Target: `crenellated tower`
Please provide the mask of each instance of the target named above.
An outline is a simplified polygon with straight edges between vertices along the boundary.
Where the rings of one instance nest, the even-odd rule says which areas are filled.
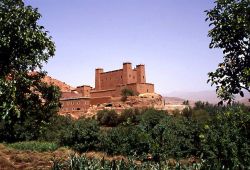
[[[145,66],[141,64],[136,66],[137,76],[137,83],[146,83],[145,67]]]
[[[103,73],[103,69],[101,68],[97,68],[95,71],[95,90],[100,90],[101,88],[101,75],[99,74]]]
[[[123,78],[123,84],[129,84],[131,80],[132,68],[132,64],[130,62],[126,62],[124,63],[123,64],[123,71],[122,72],[123,76],[122,74]]]

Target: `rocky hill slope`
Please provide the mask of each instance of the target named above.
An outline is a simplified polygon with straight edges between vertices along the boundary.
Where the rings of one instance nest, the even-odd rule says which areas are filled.
[[[65,82],[62,82],[49,76],[45,76],[45,78],[41,81],[43,81],[49,84],[54,85],[59,87],[61,92],[69,92],[75,88],[73,86],[72,88],[69,84],[68,86]]]

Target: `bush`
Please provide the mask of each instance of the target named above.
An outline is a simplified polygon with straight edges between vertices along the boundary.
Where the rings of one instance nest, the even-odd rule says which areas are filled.
[[[214,105],[207,102],[197,101],[195,104],[194,108],[193,109],[195,112],[196,110],[205,111],[209,116],[213,116],[215,115],[219,112],[223,111],[227,108],[223,106]]]
[[[58,145],[54,143],[48,142],[33,141],[30,141],[26,142],[20,142],[9,144],[7,144],[7,147],[13,148],[19,150],[27,150],[32,151],[43,152],[54,151],[58,149]]]
[[[128,88],[124,88],[123,90],[122,88],[121,94],[122,98],[121,99],[123,102],[126,101],[128,96],[134,96],[135,94],[133,90]]]
[[[192,156],[198,156],[199,142],[200,144],[199,137],[199,125],[194,121],[192,121],[184,117],[180,117],[168,116],[165,118],[158,124],[154,127],[151,134],[153,139],[152,142],[151,146],[150,151],[156,159],[163,158],[184,158]]]
[[[101,146],[102,150],[109,154],[135,155],[141,155],[144,153],[148,153],[149,149],[149,144],[150,138],[149,140],[149,135],[141,130],[138,126],[130,125],[128,126],[119,126],[111,129],[105,133],[101,136]]]
[[[115,110],[109,110],[103,109],[105,110],[98,111],[97,116],[97,121],[101,124],[99,125],[103,125],[105,126],[112,127],[116,126],[120,123],[119,120],[119,116],[116,112]]]
[[[122,111],[119,117],[119,122],[122,123],[122,122],[125,123],[129,124],[132,123],[139,123],[138,118],[139,115],[141,114],[139,110],[137,109],[124,109],[126,110]]]
[[[235,105],[220,113],[208,124],[204,126],[203,132],[200,136],[202,140],[202,150],[204,157],[203,157],[206,161],[207,168],[214,169],[219,169],[223,167],[226,169],[245,169],[250,166],[250,114],[249,108],[247,109],[244,107]]]
[[[65,116],[59,115],[57,114],[52,117],[46,125],[46,126],[41,129],[41,136],[39,138],[40,140],[45,141],[49,141],[59,143],[60,136],[61,134],[65,134],[67,132],[65,132],[68,127],[72,125],[74,121],[71,116]]]
[[[99,142],[98,138],[100,129],[96,120],[86,119],[79,119],[75,121],[61,134],[60,139],[60,145],[63,146],[68,146],[75,150],[79,152],[84,152],[94,150],[96,150]]]
[[[166,112],[161,110],[157,110],[153,108],[148,108],[150,109],[145,109],[139,117],[140,125],[143,129],[147,132],[151,131],[161,120],[167,117],[167,116]]]
[[[95,159],[89,158],[84,155],[79,156],[75,155],[71,155],[69,159],[65,161],[59,160],[53,160],[52,170],[63,170],[67,169],[76,170],[80,169],[93,170],[99,170],[103,169],[108,170],[144,170],[142,169],[149,170],[158,170],[163,169],[165,170],[172,169],[199,170],[202,168],[202,164],[192,163],[194,164],[188,165],[190,164],[185,165],[178,163],[170,165],[170,163],[166,161],[161,161],[163,162],[157,163],[152,161],[146,162],[137,163],[134,159],[122,160],[113,160]]]

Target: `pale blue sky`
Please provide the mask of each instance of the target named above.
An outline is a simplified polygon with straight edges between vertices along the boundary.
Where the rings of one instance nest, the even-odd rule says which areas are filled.
[[[210,40],[207,35],[209,29],[208,24],[205,20],[206,16],[204,10],[214,7],[213,0],[59,0],[25,0],[34,7],[38,7],[39,11],[42,15],[40,22],[50,33],[56,45],[56,54],[44,68],[47,70],[49,75],[73,86],[85,84],[94,86],[94,72],[96,67],[102,67],[106,71],[121,68],[123,62],[128,61],[132,62],[133,66],[137,64],[145,64],[146,68],[147,82],[154,83],[156,92],[163,94],[173,91],[192,91],[211,90],[210,84],[205,83],[208,80],[207,73],[216,69],[218,63],[222,60],[220,51],[216,50],[212,50],[208,48]]]

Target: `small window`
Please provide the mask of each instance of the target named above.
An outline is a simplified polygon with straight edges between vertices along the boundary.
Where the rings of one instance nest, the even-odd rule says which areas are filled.
[[[144,80],[144,75],[143,78]]]
[[[149,92],[148,88],[147,91],[148,92]]]
[[[77,108],[77,110],[82,110],[79,108]]]
[[[122,75],[121,78],[122,80]]]

